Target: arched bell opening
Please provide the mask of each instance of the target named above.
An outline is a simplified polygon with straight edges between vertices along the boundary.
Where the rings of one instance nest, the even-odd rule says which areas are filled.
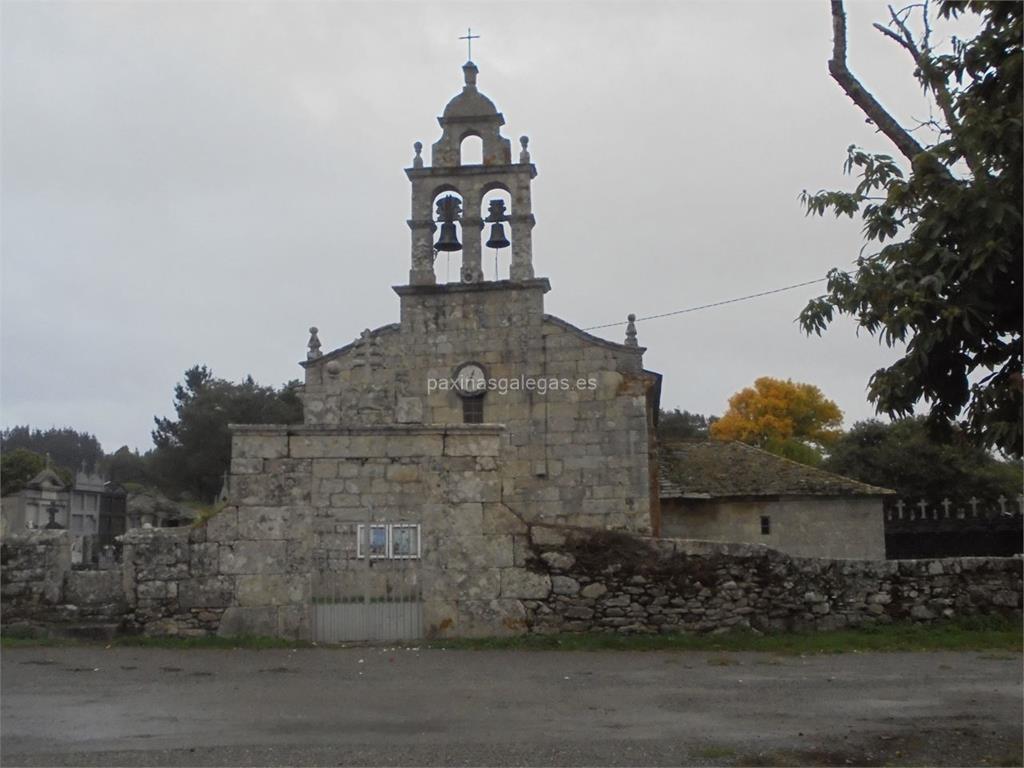
[[[461,139],[460,146],[460,166],[483,165],[483,140],[477,133],[468,133]]]
[[[502,187],[496,186],[483,194],[481,205],[480,216],[484,223],[481,232],[481,244],[482,266],[485,278],[496,281],[509,278],[511,245],[512,234],[509,218],[512,212],[512,202],[510,193]]]
[[[435,227],[433,234],[434,270],[436,280],[446,282],[458,282],[461,259],[453,259],[452,255],[462,251],[464,243],[462,221],[464,210],[464,200],[457,190],[449,188],[443,188],[435,194],[431,209]],[[454,276],[452,265],[455,261]]]

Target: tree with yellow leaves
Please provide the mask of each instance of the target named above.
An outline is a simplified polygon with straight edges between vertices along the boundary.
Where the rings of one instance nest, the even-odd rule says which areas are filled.
[[[728,411],[709,428],[712,438],[723,440],[738,440],[803,463],[816,464],[821,462],[824,450],[841,436],[842,412],[835,402],[826,398],[817,386],[769,377],[761,377],[756,380],[753,387],[744,388],[730,398]]]

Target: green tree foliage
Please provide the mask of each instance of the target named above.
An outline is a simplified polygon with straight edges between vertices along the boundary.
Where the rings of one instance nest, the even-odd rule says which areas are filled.
[[[955,430],[943,439],[936,439],[923,417],[898,420],[890,424],[874,420],[858,422],[833,445],[831,453],[822,466],[828,470],[871,484],[896,490],[903,498],[936,501],[943,499],[966,500],[973,496],[990,502],[1001,495],[1013,499],[1022,491],[1022,467],[1020,462],[999,461]]]
[[[16,448],[12,450],[5,450],[0,456],[0,495],[5,496],[22,490],[30,479],[45,468],[45,458],[37,453],[23,448]]]
[[[154,481],[149,465],[152,451],[145,454],[130,450],[127,446],[123,446],[112,454],[106,456],[102,464],[102,469],[106,478],[112,482],[122,485],[129,484],[144,485],[152,485]]]
[[[948,425],[960,421],[963,432],[983,446],[993,446],[1019,458],[1022,452],[1022,193],[1022,4],[1018,2],[942,1],[938,16],[945,20],[967,13],[978,16],[981,29],[972,39],[954,41],[946,54],[932,48],[928,3],[892,12],[889,26],[874,25],[914,57],[916,78],[942,115],[924,126],[934,128],[934,141],[925,145],[890,116],[846,67],[846,19],[841,2],[832,2],[834,41],[830,72],[847,94],[904,156],[909,173],[891,156],[850,147],[845,168],[860,179],[853,191],[826,191],[802,196],[808,213],[860,216],[866,241],[881,247],[858,258],[853,273],[835,269],[829,272],[827,294],[810,302],[799,317],[805,332],[821,334],[838,313],[852,316],[860,326],[892,346],[906,344],[904,353],[893,365],[875,372],[869,381],[869,398],[881,413],[897,416],[913,414],[922,401],[929,404],[932,423]]]
[[[104,455],[101,444],[94,435],[67,427],[45,429],[31,429],[29,425],[11,427],[0,432],[0,452],[4,453],[18,449],[24,449],[44,456],[48,453],[54,465],[78,470],[84,464],[89,471],[94,470],[102,459]]]
[[[279,389],[259,385],[249,376],[239,384],[217,378],[205,366],[195,366],[185,372],[184,382],[175,386],[175,419],[155,418],[156,428],[152,434],[156,446],[149,461],[150,469],[160,488],[172,496],[186,496],[202,502],[212,501],[220,490],[223,474],[229,467],[231,442],[228,425],[232,423],[294,423],[302,420],[302,408],[296,392],[299,382],[290,382]]]
[[[700,439],[708,437],[709,426],[716,421],[718,417],[714,416],[707,417],[701,414],[693,413],[677,408],[671,411],[660,410],[657,433],[660,440],[669,440]]]

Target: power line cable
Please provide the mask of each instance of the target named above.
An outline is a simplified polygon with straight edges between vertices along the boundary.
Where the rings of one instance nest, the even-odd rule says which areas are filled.
[[[673,311],[654,315],[636,318],[636,322],[673,316],[748,300],[815,284],[827,280],[824,276],[816,279],[748,295]],[[617,326],[625,325],[630,321],[620,321],[606,324],[591,326],[581,330],[588,331]]]

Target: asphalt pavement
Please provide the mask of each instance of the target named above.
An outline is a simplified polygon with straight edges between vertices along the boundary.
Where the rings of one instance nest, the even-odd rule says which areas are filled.
[[[424,650],[415,647],[273,650],[172,650],[94,647],[6,649],[2,654],[0,757],[3,765],[863,765],[1021,765],[1022,740],[1022,657],[1002,652],[855,653],[801,657],[757,653],[486,651]]]

